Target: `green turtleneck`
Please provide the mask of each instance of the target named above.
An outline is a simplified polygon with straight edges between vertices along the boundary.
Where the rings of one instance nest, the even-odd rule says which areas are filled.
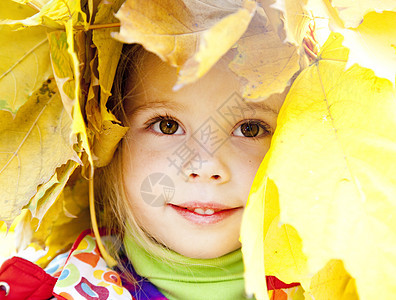
[[[145,250],[134,238],[127,236],[124,241],[124,245],[128,256],[136,272],[141,276],[145,277],[157,287],[168,299],[189,300],[224,299],[236,300],[241,299],[246,299],[244,291],[244,270],[241,249],[236,250],[219,258],[209,259],[196,259],[183,256],[173,251],[161,247],[164,252],[164,257],[160,257],[152,255]]]

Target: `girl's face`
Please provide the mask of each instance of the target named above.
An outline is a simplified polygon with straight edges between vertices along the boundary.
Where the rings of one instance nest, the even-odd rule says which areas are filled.
[[[144,231],[161,243],[184,256],[195,258],[212,258],[224,255],[240,247],[239,236],[242,216],[252,182],[258,168],[270,145],[271,137],[276,125],[277,114],[283,101],[283,97],[273,97],[261,103],[248,103],[239,96],[240,78],[228,70],[226,60],[220,61],[201,79],[176,91],[172,90],[177,78],[176,71],[154,55],[148,54],[144,59],[140,78],[130,78],[128,84],[133,89],[125,107],[130,125],[123,148],[123,177],[128,199],[131,203],[137,221]]]

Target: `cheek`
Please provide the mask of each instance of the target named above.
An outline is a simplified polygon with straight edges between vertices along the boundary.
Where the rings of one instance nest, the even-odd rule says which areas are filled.
[[[128,194],[129,201],[130,201],[134,204],[138,203],[141,198],[141,189],[143,182],[149,178],[149,176],[155,173],[162,173],[169,176],[169,160],[166,158],[170,155],[160,149],[153,149],[154,146],[147,147],[144,143],[137,143],[134,145],[126,145],[123,149],[123,177],[124,185]]]
[[[162,142],[150,137],[149,138],[145,135],[139,134],[134,135],[130,135],[128,144],[123,147],[124,155],[124,166],[128,168],[130,173],[136,176],[141,177],[143,173],[148,175],[155,172],[159,172],[166,168],[163,167],[167,165],[167,156],[170,156],[166,151],[167,147]]]
[[[267,147],[262,148],[257,148],[253,151],[239,152],[238,160],[238,164],[234,168],[234,175],[236,175],[236,180],[244,193],[244,197],[243,197],[246,201],[252,184],[255,176],[264,157],[267,152]],[[240,153],[244,153],[243,157]]]

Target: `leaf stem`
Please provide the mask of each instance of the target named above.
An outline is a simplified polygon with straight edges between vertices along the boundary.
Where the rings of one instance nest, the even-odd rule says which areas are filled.
[[[39,12],[41,8],[38,4],[36,4],[32,1],[27,3],[26,4],[26,5],[38,11]]]
[[[91,164],[90,168],[89,179],[89,202],[90,212],[92,227],[96,240],[99,249],[102,256],[106,262],[109,267],[113,267],[117,265],[117,261],[112,257],[109,255],[104,246],[101,240],[97,222],[95,209],[94,190],[94,168]]]
[[[93,24],[88,26],[87,30],[105,29],[110,28],[120,27],[120,23],[110,23],[106,24]],[[79,30],[86,30],[84,26],[78,25],[80,26],[74,26],[74,29]]]

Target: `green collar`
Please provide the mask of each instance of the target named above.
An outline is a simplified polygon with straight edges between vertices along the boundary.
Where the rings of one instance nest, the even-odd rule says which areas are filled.
[[[169,299],[187,299],[191,300],[212,299],[230,299],[234,300],[241,299],[247,299],[244,295],[244,270],[241,249],[236,250],[219,258],[209,259],[194,259],[183,256],[173,251],[160,247],[164,253],[164,258],[152,255],[145,250],[134,238],[127,236],[124,241],[126,252],[136,272],[141,276],[145,277],[151,282]]]

